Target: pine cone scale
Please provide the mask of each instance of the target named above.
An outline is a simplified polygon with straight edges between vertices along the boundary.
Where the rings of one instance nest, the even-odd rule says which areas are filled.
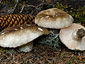
[[[6,28],[19,25],[26,24],[34,24],[34,19],[35,17],[30,15],[18,14],[14,14],[12,15],[6,15],[0,16],[0,30],[2,30]]]

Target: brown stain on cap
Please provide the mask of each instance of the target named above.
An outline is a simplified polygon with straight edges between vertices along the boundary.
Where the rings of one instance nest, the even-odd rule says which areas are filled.
[[[61,10],[60,9],[54,8],[53,9],[44,10],[42,11],[37,15],[37,19],[42,18],[43,17],[44,19],[50,19],[55,21],[56,19],[61,18],[62,19],[66,17],[69,17],[69,15],[67,13]],[[48,17],[47,16],[48,16]],[[47,18],[46,18],[47,17]]]

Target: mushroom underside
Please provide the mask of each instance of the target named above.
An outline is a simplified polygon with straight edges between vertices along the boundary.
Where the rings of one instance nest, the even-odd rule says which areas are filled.
[[[77,34],[79,29],[81,29],[81,28],[85,30],[85,27],[81,26],[82,25],[73,23],[71,26],[60,30],[59,36],[61,41],[62,41],[63,44],[65,44],[65,46],[72,50],[85,50],[85,39],[84,41],[85,37],[84,35],[81,39],[77,36],[79,35]],[[82,34],[82,33],[81,32],[81,34]],[[85,33],[84,32],[84,34],[85,34]]]

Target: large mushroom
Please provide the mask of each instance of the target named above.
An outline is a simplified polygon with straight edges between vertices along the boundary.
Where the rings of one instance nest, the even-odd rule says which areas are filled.
[[[12,27],[10,27],[6,29],[2,30],[2,32],[0,32],[0,46],[3,47],[13,48],[20,47],[19,49],[24,52],[28,52],[31,51],[33,45],[32,41],[38,37],[44,34],[45,35],[49,34],[49,32],[46,28],[40,27],[33,25],[25,24],[27,25],[23,25]]]
[[[52,28],[59,29],[67,27],[71,25],[73,21],[73,20],[72,16],[68,14],[62,10],[61,10],[57,8],[49,8],[51,9],[44,10],[38,13],[35,18],[35,22],[38,26],[42,26],[48,28]]]
[[[59,32],[60,31],[56,29],[59,29],[68,27],[72,24],[73,20],[73,17],[64,11],[57,8],[49,8],[51,9],[44,10],[38,13],[35,18],[35,23],[39,26],[45,27],[49,29],[50,33],[49,36],[48,34],[46,38],[46,36],[40,39],[39,42],[39,43],[43,43],[46,44],[51,45],[52,42],[52,46],[56,47],[54,46],[60,44],[59,43],[59,37],[58,39]],[[54,44],[55,42],[55,45]]]
[[[60,40],[61,40],[64,45],[65,43],[65,46],[72,50],[85,50],[85,27],[79,24],[73,23],[70,27],[64,28],[60,30],[60,35],[59,33]]]

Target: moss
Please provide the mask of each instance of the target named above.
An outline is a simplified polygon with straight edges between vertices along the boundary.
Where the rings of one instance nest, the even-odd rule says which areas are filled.
[[[82,23],[85,27],[85,22],[84,24],[85,20],[85,6],[84,6],[77,8],[74,7],[70,4],[64,4],[64,5],[61,3],[57,2],[55,6],[54,4],[53,7],[56,7],[62,10],[63,10],[73,16],[75,24],[76,23]]]
[[[79,58],[80,57],[76,57],[76,61],[78,62]]]
[[[50,30],[50,34],[49,35],[45,35],[38,38],[35,42],[37,41],[39,43],[44,44],[50,46],[51,46],[55,49],[58,47],[60,47],[61,43],[59,39],[59,33],[55,31],[60,31],[58,30]]]
[[[83,60],[83,63],[85,63],[85,60]]]
[[[73,62],[74,61],[68,60],[66,64],[72,64]]]
[[[5,53],[4,55],[3,53],[3,57],[6,57]]]
[[[3,51],[5,54],[6,50],[2,48],[1,48],[0,47],[1,51]]]

